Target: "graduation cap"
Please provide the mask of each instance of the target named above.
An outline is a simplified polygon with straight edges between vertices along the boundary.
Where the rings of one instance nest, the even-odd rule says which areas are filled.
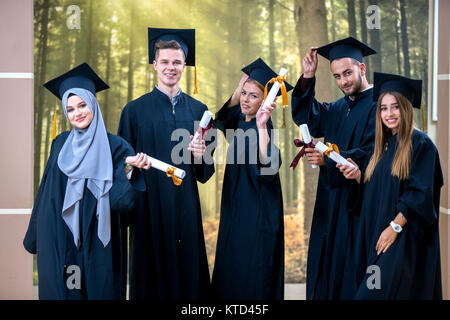
[[[93,70],[86,62],[84,62],[78,66],[59,76],[47,82],[43,86],[46,88],[61,100],[63,95],[66,90],[73,88],[80,88],[87,89],[95,95],[96,93],[109,88],[109,87]]]
[[[266,98],[267,93],[271,88],[274,82],[278,76],[261,58],[259,58],[250,64],[241,69],[245,73],[250,77],[248,78],[254,80],[261,84],[265,88],[264,93],[264,98]],[[287,106],[287,92],[293,89],[293,87],[283,79],[282,81],[284,85],[286,90],[282,88],[278,91],[277,96],[283,93],[283,117],[282,128],[286,128],[285,121],[285,109]]]
[[[149,59],[149,63],[152,64],[155,59],[155,55],[156,51],[155,46],[157,42],[161,40],[166,42],[174,40],[180,45],[184,53],[185,57],[185,61],[187,66],[194,66],[194,94],[198,93],[197,76],[197,72],[195,64],[195,29],[179,29],[157,28],[153,28],[149,27],[148,30]]]
[[[374,72],[374,79],[373,100],[377,101],[380,95],[385,92],[398,92],[410,101],[413,107],[419,109],[421,108],[422,84],[422,80],[417,80],[408,78],[393,74],[388,74],[384,73]]]
[[[155,46],[157,42],[161,40],[166,42],[174,40],[180,45],[184,53],[186,65],[191,66],[195,66],[195,29],[177,29],[157,28],[153,28],[149,27],[148,30],[149,59],[149,63],[152,64],[155,59]]]
[[[323,46],[316,49],[318,54],[319,54],[332,62],[333,60],[348,57],[355,59],[360,62],[362,62],[362,58],[376,53],[376,51],[371,48],[363,43],[352,37],[347,37],[349,38],[342,39]]]
[[[260,83],[263,87],[273,78],[277,77],[279,75],[273,71],[261,58],[257,59],[250,64],[241,69],[245,73],[252,79]],[[294,88],[288,83],[284,81],[286,88],[286,92],[291,90]],[[271,83],[268,87],[269,91],[272,85]],[[282,93],[279,91],[277,95],[278,96]]]
[[[96,96],[96,93],[109,88],[109,87],[93,70],[88,64],[84,62],[78,66],[59,76],[47,82],[43,86],[46,88],[58,98],[61,100],[63,95],[68,89],[75,88],[82,88],[88,90]],[[57,113],[55,108],[54,113],[51,138],[55,140],[56,134]]]

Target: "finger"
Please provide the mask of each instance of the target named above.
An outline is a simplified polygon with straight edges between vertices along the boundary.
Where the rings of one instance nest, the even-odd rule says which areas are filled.
[[[393,243],[389,242],[387,243],[386,243],[382,252],[385,253],[386,253],[388,249],[389,249],[392,244]]]

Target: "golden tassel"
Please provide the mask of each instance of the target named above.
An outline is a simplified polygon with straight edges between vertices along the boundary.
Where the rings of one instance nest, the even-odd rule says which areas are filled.
[[[53,141],[56,137],[56,131],[57,115],[57,108],[56,106],[54,113],[52,128],[51,140],[52,139]]]
[[[425,117],[424,104],[422,100],[421,112],[422,110],[422,131],[425,132],[426,132],[427,128],[426,127]]]
[[[195,65],[194,68],[194,92],[192,93],[197,94],[198,94],[198,90],[197,77],[197,69]]]

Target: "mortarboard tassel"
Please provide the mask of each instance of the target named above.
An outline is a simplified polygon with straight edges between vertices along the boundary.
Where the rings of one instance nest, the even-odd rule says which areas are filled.
[[[51,139],[54,140],[56,137],[56,130],[57,114],[57,108],[55,108],[53,120],[52,129]]]
[[[197,77],[197,70],[195,65],[194,67],[194,90],[193,94],[198,94],[198,90]]]
[[[425,117],[424,104],[422,100],[421,112],[422,110],[422,131],[424,132],[428,132],[425,130],[427,130],[426,126]]]

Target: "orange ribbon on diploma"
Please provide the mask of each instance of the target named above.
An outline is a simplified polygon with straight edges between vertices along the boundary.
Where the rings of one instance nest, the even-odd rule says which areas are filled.
[[[168,167],[166,173],[168,177],[172,178],[174,184],[177,186],[181,185],[182,181],[182,180],[175,176],[175,172],[176,168],[172,166],[170,167]]]
[[[264,90],[264,99],[266,99],[268,94],[268,85],[277,82],[280,84],[280,88],[282,97],[283,109],[283,117],[282,128],[286,128],[285,113],[285,109],[288,105],[288,101],[287,90],[284,82],[286,81],[286,75],[277,75],[279,76],[273,78],[266,83]]]
[[[330,157],[330,153],[334,151],[338,154],[340,154],[340,152],[337,145],[335,144],[329,143],[331,142],[326,142],[326,146],[329,148],[323,152],[327,157]]]

